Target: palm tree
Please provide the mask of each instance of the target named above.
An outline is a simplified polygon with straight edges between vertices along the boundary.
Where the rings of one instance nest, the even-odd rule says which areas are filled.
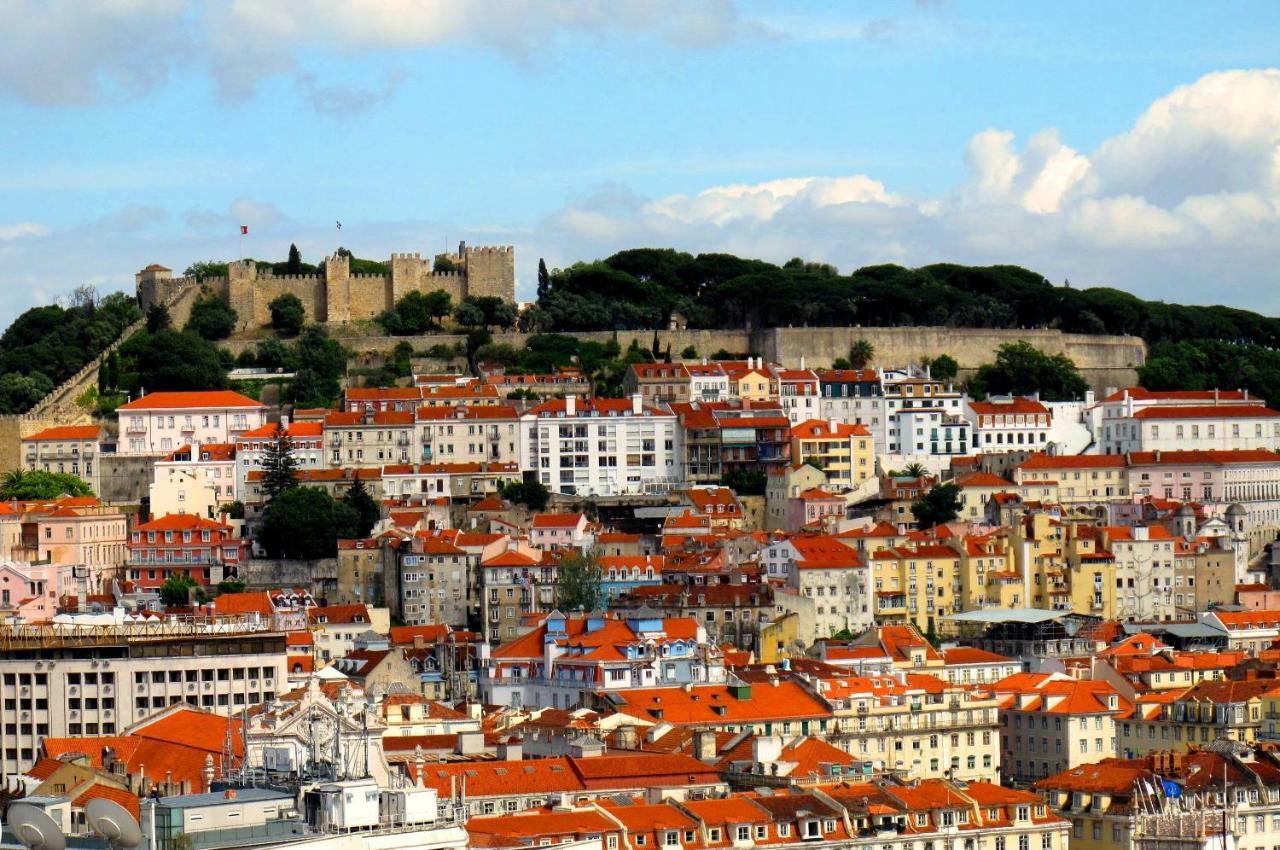
[[[0,481],[0,497],[9,498],[9,494],[13,493],[20,490],[26,478],[26,471],[20,468],[14,468],[4,474]]]
[[[875,355],[875,348],[873,344],[864,338],[859,338],[853,342],[850,348],[848,359],[853,368],[858,369],[864,369]]]
[[[907,465],[903,471],[903,474],[908,477],[917,478],[924,476],[928,470],[919,462],[914,462]]]

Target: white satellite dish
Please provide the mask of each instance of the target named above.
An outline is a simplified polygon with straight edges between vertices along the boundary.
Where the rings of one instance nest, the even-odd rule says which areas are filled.
[[[86,820],[95,832],[106,840],[113,848],[136,848],[141,844],[142,836],[138,823],[124,807],[113,801],[101,798],[96,798],[89,801],[85,807]]]
[[[66,850],[66,839],[57,825],[44,810],[30,804],[16,803],[9,807],[8,812],[9,826],[21,843],[29,850]]]

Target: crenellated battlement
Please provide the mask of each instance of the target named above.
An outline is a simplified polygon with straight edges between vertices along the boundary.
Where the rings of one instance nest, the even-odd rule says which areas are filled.
[[[336,252],[325,257],[317,274],[276,274],[269,268],[259,269],[256,263],[239,260],[228,263],[228,276],[197,281],[189,277],[174,278],[170,270],[160,265],[149,266],[136,275],[138,297],[144,309],[155,303],[167,302],[182,290],[203,285],[228,301],[238,314],[240,330],[270,324],[269,302],[287,293],[298,297],[310,322],[341,322],[374,319],[409,293],[443,290],[459,301],[470,296],[495,296],[515,302],[514,246],[470,246],[459,242],[457,254],[443,254],[459,268],[447,271],[436,271],[432,256],[414,252],[391,253],[388,274],[351,273],[349,254]]]

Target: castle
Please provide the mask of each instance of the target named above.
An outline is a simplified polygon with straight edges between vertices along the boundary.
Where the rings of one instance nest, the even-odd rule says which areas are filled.
[[[229,263],[227,277],[211,277],[199,281],[191,277],[173,277],[170,269],[153,263],[135,275],[138,300],[144,311],[153,304],[165,303],[183,289],[203,285],[230,303],[237,313],[239,330],[270,324],[269,303],[279,296],[290,292],[302,302],[308,321],[334,323],[374,319],[409,292],[428,293],[440,289],[450,294],[456,303],[466,297],[496,296],[513,303],[515,296],[514,247],[471,247],[462,242],[456,254],[443,255],[457,270],[439,271],[432,268],[432,261],[417,254],[392,254],[389,274],[351,274],[349,254],[341,253],[326,257],[318,274],[298,275],[275,275],[246,260]]]

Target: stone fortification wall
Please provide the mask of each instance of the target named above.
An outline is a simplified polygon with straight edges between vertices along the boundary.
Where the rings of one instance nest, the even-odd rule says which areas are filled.
[[[154,476],[154,464],[164,456],[119,455],[112,453],[99,455],[99,497],[106,503],[120,505],[138,505],[149,496],[149,488]]]
[[[309,322],[338,323],[374,319],[409,292],[430,292],[443,289],[457,302],[468,296],[495,296],[515,302],[514,248],[508,247],[462,247],[458,255],[449,255],[458,270],[434,271],[431,260],[416,254],[393,254],[389,262],[390,274],[352,274],[347,254],[328,256],[317,275],[275,275],[247,262],[229,263],[227,278],[208,278],[201,282],[229,302],[238,313],[240,330],[264,326],[270,323],[269,303],[282,294],[291,293],[301,300]],[[173,278],[168,270],[154,265],[136,275],[138,296],[144,308],[172,297],[174,292],[197,285],[192,278]]]
[[[790,366],[799,366],[802,356],[807,367],[827,367],[837,358],[846,357],[853,341],[863,337],[875,345],[874,365],[887,367],[919,362],[921,358],[948,354],[958,361],[962,379],[971,375],[978,367],[993,360],[998,346],[1023,339],[1051,354],[1066,353],[1096,390],[1137,384],[1137,367],[1145,363],[1147,350],[1144,341],[1138,337],[1067,334],[1054,330],[1011,330],[926,327],[887,328],[784,328],[756,330],[658,330],[659,347],[665,351],[669,344],[674,360],[690,345],[704,358],[722,350],[737,354],[747,353]],[[440,333],[405,337],[375,335],[341,337],[343,343],[358,356],[388,352],[400,341],[408,341],[419,352],[435,345],[454,345],[463,339],[457,335]],[[617,331],[618,342],[625,348],[634,339],[647,350],[652,346],[654,330]],[[510,332],[494,334],[494,342],[522,347],[530,334]],[[614,331],[577,333],[577,337],[604,342],[614,337]],[[255,341],[230,341],[224,344],[234,353],[255,347]]]

